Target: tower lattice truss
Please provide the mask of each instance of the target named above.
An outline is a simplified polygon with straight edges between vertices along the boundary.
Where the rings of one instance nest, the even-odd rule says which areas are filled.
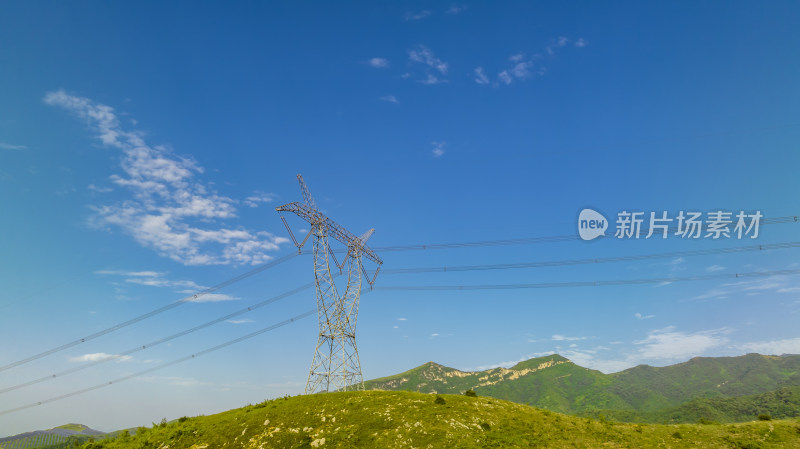
[[[305,390],[306,394],[320,392],[364,389],[361,369],[355,335],[362,282],[362,274],[372,288],[383,261],[366,244],[374,228],[357,237],[320,212],[302,177],[297,174],[304,202],[293,202],[277,207],[276,212],[293,212],[311,225],[311,229],[306,235],[302,242],[298,242],[282,213],[281,217],[293,241],[300,252],[308,240],[312,239],[316,293],[319,327],[319,334]],[[331,237],[346,246],[346,254],[340,265],[329,243]],[[332,272],[334,267],[342,274],[347,273],[347,283],[343,293],[338,292]],[[378,266],[370,279],[362,262],[365,257]]]

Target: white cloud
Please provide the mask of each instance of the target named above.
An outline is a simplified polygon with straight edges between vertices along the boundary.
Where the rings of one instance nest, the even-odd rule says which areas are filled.
[[[435,56],[431,50],[421,44],[416,50],[409,50],[409,59],[414,62],[422,63],[436,70],[442,74],[447,74],[448,68],[448,64]]]
[[[706,268],[706,271],[711,272],[713,272],[725,270],[725,267],[718,265],[714,264],[716,265],[712,265]]]
[[[694,297],[694,299],[720,299],[743,294],[752,296],[769,292],[780,293],[791,293],[800,291],[800,286],[793,277],[785,276],[771,276],[761,278],[724,283],[720,284],[720,286],[712,289],[700,295]]]
[[[254,320],[250,319],[240,319],[238,320],[226,320],[226,322],[233,324],[243,324],[256,322]]]
[[[255,232],[226,228],[223,221],[237,218],[235,200],[218,194],[195,177],[205,171],[191,158],[176,155],[167,147],[146,143],[142,133],[123,129],[113,108],[87,99],[66,94],[63,90],[47,93],[44,98],[46,104],[64,108],[83,120],[105,146],[116,148],[122,152],[121,168],[124,173],[110,176],[111,182],[128,190],[132,197],[116,204],[93,206],[94,216],[91,223],[100,228],[113,226],[132,236],[142,246],[153,249],[163,256],[187,265],[254,264],[264,263],[272,258],[268,253],[289,240],[264,232]],[[209,233],[226,234],[230,239],[202,239]]]
[[[655,315],[642,315],[642,314],[637,312],[637,313],[634,314],[635,317],[640,320],[650,319],[655,317]]]
[[[418,81],[419,83],[427,85],[431,85],[443,83],[447,83],[449,81],[440,79],[435,75],[430,73],[428,73],[425,79],[419,80]]]
[[[509,368],[521,362],[534,358],[542,357],[555,354],[555,351],[546,351],[544,352],[538,352],[529,354],[519,359],[515,360],[505,361],[497,363],[477,366],[474,371],[482,371],[501,367],[505,368]]]
[[[393,327],[394,329],[398,329],[400,327],[398,325],[394,325]]]
[[[15,145],[2,142],[0,142],[0,149],[5,150],[26,150],[28,146],[20,145]]]
[[[489,84],[489,80],[487,76],[485,74],[483,68],[479,66],[480,67],[478,67],[474,69],[475,77],[475,82],[479,84]]]
[[[524,58],[524,54],[522,53],[518,53],[508,57],[509,61],[514,62],[519,62],[523,60]]]
[[[379,97],[380,100],[392,103],[399,104],[399,102],[395,96],[391,95],[385,95],[387,96],[383,96]]]
[[[190,280],[180,280],[168,279],[165,273],[153,271],[102,270],[98,270],[94,274],[120,276],[125,277],[124,283],[154,287],[172,288],[181,294],[194,295],[209,288]],[[218,293],[207,293],[198,296],[197,298],[190,297],[185,300],[187,302],[195,302],[199,303],[238,300],[239,298],[224,294]]]
[[[421,10],[423,11],[415,12],[410,12],[405,14],[404,16],[405,20],[420,20],[429,17],[432,13],[431,11],[427,10]]]
[[[787,339],[759,342],[755,342],[739,345],[740,349],[746,352],[754,352],[767,355],[796,354],[800,354],[800,338],[796,338],[792,339]]]
[[[520,62],[516,64],[511,70],[512,75],[518,78],[526,78],[531,75],[530,68],[534,65],[530,60],[526,62]]]
[[[433,155],[437,158],[442,156],[445,152],[444,147],[446,146],[446,142],[442,141],[440,142],[434,141],[430,143],[435,146],[433,150],[432,151]]]
[[[589,337],[569,337],[557,334],[555,334],[550,338],[554,341],[574,341],[585,340]]]
[[[458,14],[462,12],[468,8],[467,5],[454,5],[445,11],[446,14]]]
[[[407,318],[404,318],[400,317],[402,318],[397,318],[398,321],[407,321]]]
[[[81,356],[68,358],[70,362],[95,362],[107,360],[112,359],[116,359],[121,362],[124,361],[128,361],[133,358],[130,356],[122,356],[114,354],[107,354],[102,352],[98,353],[85,354]]]
[[[586,43],[584,39],[583,38],[579,38],[575,43],[574,45],[577,47],[581,48],[586,46]]]
[[[376,57],[367,61],[367,64],[375,68],[385,68],[389,67],[390,64],[388,60],[384,58],[380,58]]]
[[[703,354],[707,350],[726,344],[729,340],[723,335],[731,331],[727,328],[688,333],[675,330],[675,327],[671,326],[666,328],[651,331],[645,339],[633,343],[641,347],[637,350],[636,358],[644,360],[683,360]]]
[[[498,74],[498,79],[507,85],[511,84],[512,80],[512,79],[510,75],[506,69]]]
[[[107,193],[113,191],[113,188],[107,187],[100,187],[93,185],[95,184],[90,184],[87,186],[88,190],[89,190],[100,193]]]
[[[240,298],[225,294],[215,293],[206,293],[201,295],[196,298],[190,298],[186,300],[186,302],[205,303],[209,302],[213,302],[232,301],[239,300]]]
[[[254,194],[246,198],[243,202],[246,205],[252,208],[258,207],[260,203],[269,203],[275,200],[275,195],[270,193],[260,192],[254,192]]]
[[[438,333],[432,333],[430,337],[432,338],[440,336],[440,334]]]

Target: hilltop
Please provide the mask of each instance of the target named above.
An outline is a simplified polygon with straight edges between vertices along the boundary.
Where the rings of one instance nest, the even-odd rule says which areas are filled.
[[[604,416],[631,422],[696,422],[701,418],[732,422],[751,420],[764,413],[783,418],[800,416],[800,355],[770,356],[749,354],[740,357],[694,358],[686,362],[665,367],[639,366],[613,374],[607,374],[579,366],[559,355],[535,358],[517,364],[510,368],[497,368],[475,372],[466,372],[430,362],[402,373],[365,382],[366,389],[414,391],[424,393],[444,393],[459,394],[471,389],[481,395],[535,406],[563,413],[587,416]]]
[[[86,444],[86,449],[168,448],[173,449],[238,448],[248,449],[285,448],[488,448],[497,447],[595,448],[600,447],[639,448],[661,447],[684,448],[696,447],[713,448],[747,447],[770,448],[800,447],[800,421],[777,421],[724,425],[644,425],[617,423],[568,416],[494,398],[381,391],[364,391],[321,394],[282,398],[210,416],[186,418],[149,429],[140,428],[134,437],[124,432],[116,438]]]

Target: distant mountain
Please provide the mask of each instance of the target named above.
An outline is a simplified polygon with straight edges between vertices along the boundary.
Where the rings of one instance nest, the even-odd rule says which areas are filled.
[[[84,442],[93,437],[98,437],[106,435],[104,432],[98,431],[81,424],[68,424],[51,429],[35,431],[25,433],[4,438],[0,438],[0,449],[23,449],[50,448],[54,449],[62,447],[66,448],[72,446],[73,441]]]
[[[668,422],[695,422],[702,417],[726,422],[756,419],[758,413],[749,415],[750,406],[757,402],[763,410],[776,410],[776,417],[787,417],[800,415],[800,404],[792,388],[777,394],[778,389],[800,386],[800,355],[770,356],[749,354],[741,357],[695,358],[683,363],[660,368],[642,365],[621,372],[608,375],[576,365],[567,359],[558,355],[536,358],[519,363],[509,369],[499,368],[476,372],[464,372],[430,362],[400,374],[365,382],[366,389],[402,390],[426,393],[447,393],[458,394],[470,389],[481,395],[523,403],[564,413],[583,415],[601,415],[629,421]],[[716,413],[717,408],[725,408],[727,412]]]

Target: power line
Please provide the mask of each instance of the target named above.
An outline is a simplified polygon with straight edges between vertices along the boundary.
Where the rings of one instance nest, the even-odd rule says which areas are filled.
[[[141,345],[135,347],[106,358],[72,368],[33,380],[12,386],[0,389],[0,394],[5,393],[46,381],[51,380],[107,362],[112,360],[116,360],[132,354],[167,342],[192,333],[254,310],[293,295],[314,286],[314,283],[309,283],[302,286],[239,310],[207,322],[166,337]]]
[[[459,290],[491,290],[514,289],[532,289],[603,286],[627,285],[697,281],[755,277],[778,276],[800,274],[800,270],[777,270],[775,271],[766,271],[709,275],[678,277],[619,280],[581,281],[520,284],[461,285],[400,286],[384,286],[375,287],[376,290],[393,291],[436,291]]]
[[[570,235],[536,237],[466,242],[460,242],[425,244],[399,245],[379,247],[372,247],[373,250],[381,252],[424,250],[461,248],[492,246],[500,246],[526,244],[547,243],[581,240],[577,234],[568,234]],[[760,225],[791,223],[796,223],[800,218],[797,216],[782,216],[784,217],[767,218],[760,220]],[[672,233],[676,232],[678,227],[668,227],[668,232]],[[647,232],[649,228],[642,228],[640,232]],[[344,251],[341,249],[336,252]]]
[[[175,308],[188,302],[192,302],[207,294],[211,293],[283,263],[297,256],[296,254],[291,254],[264,264],[249,271],[192,295],[168,304],[164,306],[87,336],[53,348],[34,355],[0,367],[1,372],[67,349],[108,334]]]
[[[202,356],[265,333],[312,315],[317,311],[312,309],[288,319],[251,333],[190,355],[132,374],[86,388],[26,405],[2,411],[0,411],[0,415],[8,414],[49,403],[69,398],[128,380],[137,377],[171,366]]]
[[[515,263],[455,266],[387,269],[382,271],[382,274],[409,274],[466,271],[499,270],[504,269],[548,267],[593,264],[627,261],[645,260],[662,258],[685,257],[758,251],[766,251],[770,250],[796,248],[800,247],[800,242],[787,242],[782,243],[736,247],[718,248],[661,253],[639,255],[596,258]]]

